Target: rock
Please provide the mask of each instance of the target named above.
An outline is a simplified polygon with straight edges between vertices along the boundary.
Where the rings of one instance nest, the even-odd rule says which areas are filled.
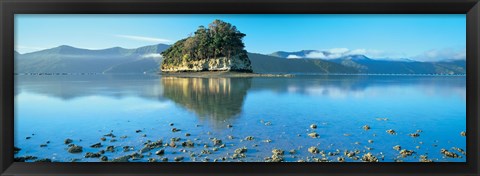
[[[362,158],[362,161],[367,162],[377,162],[380,161],[376,158],[378,157],[376,157],[370,153],[366,153],[368,154],[364,154]]]
[[[392,129],[390,129],[386,131],[388,133],[392,135],[393,135],[397,133]]]
[[[161,69],[162,72],[180,72],[203,71],[242,71],[251,72],[252,70],[251,63],[246,54],[237,54],[239,55],[234,55],[230,57],[220,57],[205,59],[197,59],[190,61],[183,60],[175,65],[168,65],[163,62]],[[170,60],[167,57],[166,60]]]
[[[397,145],[392,148],[395,150],[400,151],[401,150],[401,146],[399,145]]]
[[[101,155],[98,153],[87,152],[85,156],[85,158],[99,158]]]
[[[23,162],[31,160],[35,160],[39,158],[38,157],[32,156],[26,156],[22,157],[16,157],[14,158],[14,162]]]
[[[401,156],[405,158],[405,157],[410,156],[414,153],[416,153],[414,151],[410,150],[403,149],[399,152]]]
[[[316,154],[320,153],[319,149],[313,146],[309,148],[308,147],[308,152],[313,153],[311,154]]]
[[[269,139],[268,139],[261,141],[267,143],[269,143],[273,141]]]
[[[188,140],[182,143],[183,148],[184,147],[194,147],[194,145],[195,145],[192,141]]]
[[[133,158],[129,155],[126,156],[124,156],[113,159],[111,162],[129,162],[129,159]]]
[[[182,130],[176,128],[172,128],[173,129],[170,131],[174,132],[178,132]]]
[[[201,151],[201,154],[211,154],[213,153],[209,150],[204,149],[204,150]]]
[[[288,152],[293,155],[294,154],[296,153],[296,150],[293,149]]]
[[[115,138],[116,136],[112,133],[110,133],[103,136]]]
[[[451,158],[460,158],[462,157],[457,154],[453,152],[451,152],[445,149],[441,149],[441,153],[445,156]]]
[[[364,125],[362,128],[365,130],[370,130],[372,128],[368,125]]]
[[[14,154],[17,154],[20,150],[21,152],[21,148],[15,147],[14,148]]]
[[[99,159],[104,162],[108,161],[108,157],[107,156],[103,156]]]
[[[307,135],[313,138],[318,138],[319,136],[320,135],[315,132],[311,132],[313,133],[310,133]]]
[[[192,135],[189,133],[185,133],[185,137],[186,135],[187,137]]]
[[[83,151],[83,147],[75,145],[72,145],[67,151],[70,153],[82,153]]]
[[[420,158],[420,160],[418,161],[423,162],[433,162],[433,161],[427,158],[429,157],[425,155],[421,155]]]
[[[284,151],[279,149],[273,149],[272,151],[273,155],[284,155]]]
[[[122,136],[119,138],[124,139],[128,137],[129,136]]]
[[[215,138],[213,138],[212,141],[214,146],[221,145],[222,144],[222,140]]]
[[[315,129],[317,128],[317,125],[316,124],[312,124],[311,123],[310,128]]]
[[[279,155],[272,155],[270,162],[282,162],[284,160],[283,156]]]
[[[103,154],[101,155],[105,154],[105,150],[101,150],[97,153]]]
[[[40,147],[43,147],[41,148],[46,147],[47,147],[47,144],[41,144]]]
[[[415,138],[420,136],[420,134],[418,133],[412,133],[410,134],[408,135]]]
[[[113,152],[115,152],[115,147],[113,146],[107,146],[106,151]]]
[[[174,123],[171,123],[168,125],[173,126],[174,126]]]
[[[124,152],[129,152],[127,151],[133,150],[133,148],[129,146],[124,146],[123,149]]]
[[[145,153],[150,151],[152,149],[150,147],[146,146],[145,146],[138,152],[143,153]]]
[[[162,147],[163,142],[162,140],[158,140],[154,142],[152,142],[145,144],[145,147],[152,148],[150,149],[158,148]]]
[[[179,162],[184,160],[184,157],[180,156],[179,157],[175,157],[174,160],[175,162]]]
[[[142,132],[142,130],[137,130],[134,132],[138,133]]]
[[[169,144],[169,146],[175,148],[176,147],[176,143],[173,141],[172,140]]]
[[[348,150],[344,152],[344,155],[351,158],[355,156],[356,154],[356,152],[348,151]]]
[[[464,131],[463,131],[459,134],[464,137],[466,136],[466,132]]]
[[[90,146],[92,148],[101,148],[102,146],[102,144],[101,143],[97,143]]]
[[[337,157],[337,161],[340,162],[344,162],[345,160],[345,158],[341,157]]]
[[[452,149],[457,151],[464,155],[466,155],[466,153],[463,149],[455,147],[452,147]]]
[[[165,157],[165,158],[160,159],[163,161],[161,162],[168,162],[168,158]]]
[[[143,134],[142,137],[147,137],[147,135],[145,134]]]
[[[160,149],[162,150],[158,150],[158,151],[154,153],[157,155],[164,155],[165,154],[165,150],[164,149]]]
[[[31,137],[26,137],[27,140],[31,139]]]
[[[169,140],[177,142],[181,140],[181,138],[174,138],[176,137],[172,138]]]
[[[241,147],[243,148],[239,148],[234,151],[235,154],[239,154],[246,153],[247,152],[247,148],[245,147]]]
[[[71,139],[65,139],[64,142],[64,144],[68,144],[67,145],[73,142],[73,140]]]
[[[37,162],[52,162],[52,160],[47,158],[43,158],[45,159],[41,159],[34,161]]]
[[[139,160],[145,157],[143,156],[145,155],[143,155],[139,153],[134,153],[130,155],[133,161],[134,160]]]
[[[102,141],[106,141],[106,139],[107,138],[103,137],[99,139]]]
[[[248,136],[244,139],[249,141],[254,140],[254,137],[252,136]]]

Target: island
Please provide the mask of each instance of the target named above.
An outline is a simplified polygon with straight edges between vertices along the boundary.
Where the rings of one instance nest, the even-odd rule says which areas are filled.
[[[184,39],[178,41],[169,48],[161,53],[163,57],[163,61],[161,65],[161,72],[165,73],[188,72],[210,72],[214,71],[227,72],[234,71],[232,72],[252,73],[252,68],[250,59],[249,59],[242,40],[247,34],[242,33],[232,24],[219,20],[215,20],[207,26],[208,28],[201,26],[195,31],[193,35]]]

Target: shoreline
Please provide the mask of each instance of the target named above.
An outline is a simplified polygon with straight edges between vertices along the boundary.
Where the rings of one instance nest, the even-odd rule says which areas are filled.
[[[157,75],[168,77],[177,77],[198,78],[216,78],[220,77],[225,78],[231,78],[252,77],[295,77],[295,75],[293,74],[269,74],[253,73],[241,72],[221,71],[217,71],[213,72],[162,72]]]

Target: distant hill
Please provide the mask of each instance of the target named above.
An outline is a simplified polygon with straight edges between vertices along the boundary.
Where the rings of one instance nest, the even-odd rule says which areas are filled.
[[[147,46],[135,49],[126,49],[118,47],[100,50],[94,50],[82,49],[64,45],[58,47],[30,53],[16,55],[15,60],[16,67],[15,70],[16,73],[133,73],[154,72],[156,71],[161,60],[158,54],[168,48],[169,45],[160,44],[158,45]]]
[[[465,60],[455,60],[432,62],[422,62],[406,59],[399,59],[395,60],[387,59],[372,59],[364,55],[350,55],[337,58],[328,59],[323,61],[335,63],[354,69],[359,73],[374,74],[466,74]],[[305,58],[313,52],[322,52],[325,56],[329,56],[332,53],[312,50],[303,50],[296,52],[287,52],[281,51],[270,54],[272,56],[279,57],[288,60],[305,60],[309,61],[316,60],[321,60],[323,59]],[[287,59],[290,57],[296,59]]]
[[[127,49],[118,47],[100,50],[91,50],[72,47],[66,45],[44,50],[30,53],[22,54],[15,52],[15,73],[96,73],[119,74],[129,74],[154,73],[158,72],[162,60],[159,53],[169,48],[169,45],[160,44],[131,49]],[[298,52],[276,52],[276,56],[251,53],[247,54],[251,62],[253,71],[257,73],[344,73],[353,74],[358,73],[381,74],[466,74],[466,64],[465,60],[450,60],[435,62],[421,62],[405,59],[398,60],[376,59],[372,59],[362,55],[352,55],[328,60],[316,59],[286,59],[290,55],[301,55],[302,52],[306,54],[315,50],[306,50]]]
[[[357,69],[346,67],[337,63],[330,62],[322,60],[316,59],[300,59],[302,60],[294,59],[282,59],[282,58],[265,55],[260,54],[248,53],[254,72],[259,73],[358,73]]]

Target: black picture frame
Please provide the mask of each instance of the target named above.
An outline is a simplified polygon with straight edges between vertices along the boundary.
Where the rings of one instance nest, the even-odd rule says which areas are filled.
[[[479,132],[479,75],[480,65],[479,61],[480,3],[476,0],[322,0],[164,0],[17,0],[0,0],[1,25],[0,46],[1,61],[0,66],[0,81],[2,85],[0,93],[1,102],[0,107],[0,141],[0,172],[2,176],[59,175],[106,175],[111,176],[120,175],[124,176],[129,175],[141,176],[154,175],[287,175],[303,176],[324,174],[329,175],[349,175],[362,176],[367,175],[392,176],[409,175],[414,174],[420,176],[469,176],[480,175],[479,166],[480,155],[477,151],[480,147]],[[467,158],[465,163],[21,163],[13,162],[14,126],[14,21],[14,14],[467,14],[467,124]]]

